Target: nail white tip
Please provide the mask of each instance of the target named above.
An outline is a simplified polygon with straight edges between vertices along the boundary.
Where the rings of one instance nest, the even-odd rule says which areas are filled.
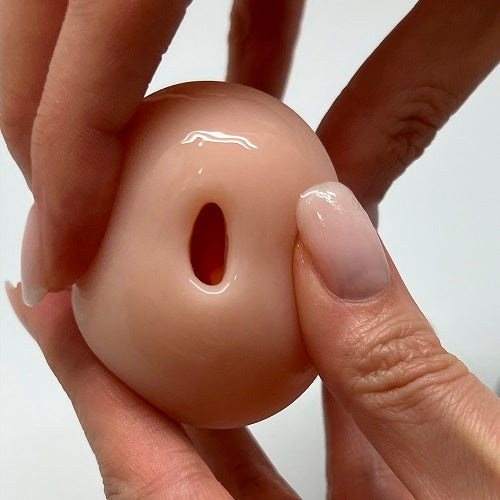
[[[9,292],[15,289],[16,287],[11,281],[7,280],[5,280],[4,285],[6,291]]]
[[[39,288],[30,288],[23,285],[22,288],[22,296],[24,304],[29,307],[33,307],[43,300],[43,299],[47,293],[47,290]]]

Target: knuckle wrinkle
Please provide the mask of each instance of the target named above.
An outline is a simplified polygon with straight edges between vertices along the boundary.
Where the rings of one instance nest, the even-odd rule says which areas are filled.
[[[371,326],[375,334],[369,332],[365,335],[366,339],[361,346],[361,357],[354,380],[352,389],[358,397],[373,409],[408,409],[425,403],[429,395],[439,395],[448,383],[467,374],[467,369],[460,361],[443,348],[424,317],[410,320],[404,312],[400,315],[383,317],[381,324]]]

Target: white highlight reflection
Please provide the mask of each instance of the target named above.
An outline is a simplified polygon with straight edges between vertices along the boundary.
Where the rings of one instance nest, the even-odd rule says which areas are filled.
[[[337,196],[334,192],[326,190],[315,189],[311,189],[311,190],[305,192],[300,195],[300,198],[305,199],[303,198],[308,198],[309,196],[314,195],[319,198],[323,199],[328,203],[332,205],[335,205]]]
[[[194,285],[197,289],[204,293],[211,295],[217,295],[223,293],[230,286],[231,282],[227,282],[222,288],[212,291],[205,288],[201,286],[193,280],[189,278],[189,282]]]
[[[258,149],[258,147],[245,137],[236,135],[232,135],[219,131],[214,131],[196,130],[187,134],[187,135],[181,142],[181,144],[188,144],[199,140],[198,146],[202,146],[206,142],[224,143],[235,144],[243,147],[248,150],[254,149]]]

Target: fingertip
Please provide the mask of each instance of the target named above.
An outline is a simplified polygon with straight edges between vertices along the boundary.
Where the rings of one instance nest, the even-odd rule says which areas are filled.
[[[16,286],[9,281],[5,281],[5,284],[4,284],[7,297],[14,312],[17,317],[26,330],[32,335],[30,331],[26,315],[26,311],[31,308],[25,304],[23,297],[23,290],[22,283],[18,282]]]
[[[29,307],[33,307],[40,303],[48,292],[42,288],[33,288],[28,286],[22,287],[22,298],[25,305]]]
[[[11,292],[16,289],[17,285],[16,286],[9,280],[5,280],[4,285],[5,290],[7,294],[8,297]]]
[[[4,285],[7,297],[15,314],[30,336],[34,338],[37,343],[44,343],[46,339],[52,331],[62,315],[68,318],[72,317],[72,312],[70,300],[70,291],[66,290],[56,293],[49,293],[35,306],[27,306],[23,298],[23,285],[20,281],[16,286],[7,280]]]
[[[297,207],[297,225],[302,239],[309,251],[316,270],[320,275],[322,280],[331,292],[340,298],[350,300],[364,300],[376,295],[389,287],[391,283],[391,273],[379,238],[366,212],[349,189],[339,182],[326,182],[312,187],[300,195]]]
[[[15,286],[11,281],[7,280],[4,282],[4,286],[7,297],[14,311],[19,318],[20,315],[18,311],[22,306],[23,302],[22,297],[22,285],[19,281]]]
[[[22,298],[26,306],[33,307],[43,299],[47,292],[47,288],[44,284],[43,265],[43,256],[40,251],[42,247],[40,221],[40,213],[38,205],[35,203],[30,210],[27,219],[23,239],[21,257]]]

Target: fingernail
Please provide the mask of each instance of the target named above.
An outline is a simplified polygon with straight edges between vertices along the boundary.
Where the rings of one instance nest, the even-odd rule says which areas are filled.
[[[7,280],[5,282],[4,280],[4,285],[5,291],[10,303],[11,303],[12,306],[12,300],[13,294],[15,291],[17,287],[17,286],[12,283],[11,281]],[[18,286],[20,285],[19,283]]]
[[[301,238],[310,253],[314,266],[328,289],[338,297],[350,300],[360,300],[373,296],[387,287],[391,280],[390,271],[381,242],[368,216],[351,191],[345,186],[337,182],[326,182],[315,186],[301,194],[297,209],[297,223]]]
[[[32,307],[41,301],[47,293],[47,289],[43,285],[42,257],[41,246],[41,236],[39,218],[39,212],[35,203],[30,210],[27,220],[22,245],[21,260],[22,295],[24,303],[28,306]]]

